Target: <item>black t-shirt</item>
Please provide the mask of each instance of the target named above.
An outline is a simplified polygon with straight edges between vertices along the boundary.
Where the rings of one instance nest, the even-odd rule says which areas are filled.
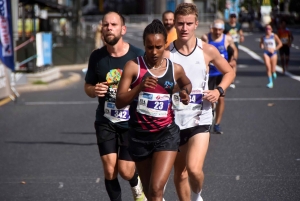
[[[106,46],[99,49],[93,51],[90,56],[88,66],[88,70],[84,81],[88,84],[95,85],[101,82],[106,82],[110,83],[108,91],[105,97],[99,97],[98,100],[99,104],[96,113],[96,121],[99,121],[103,123],[110,122],[110,120],[104,116],[104,109],[105,101],[115,102],[117,88],[125,65],[128,61],[134,59],[139,56],[144,56],[144,51],[140,49],[129,44],[129,49],[127,53],[123,56],[119,57],[112,57],[107,50]],[[127,127],[128,125],[127,121],[123,122],[116,123],[117,126]]]

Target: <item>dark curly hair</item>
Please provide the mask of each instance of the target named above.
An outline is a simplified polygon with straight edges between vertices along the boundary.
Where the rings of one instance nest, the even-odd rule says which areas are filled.
[[[156,19],[155,19],[144,29],[143,36],[143,43],[145,46],[145,39],[147,35],[152,34],[162,34],[164,37],[165,43],[167,39],[167,32],[164,26],[160,20]]]

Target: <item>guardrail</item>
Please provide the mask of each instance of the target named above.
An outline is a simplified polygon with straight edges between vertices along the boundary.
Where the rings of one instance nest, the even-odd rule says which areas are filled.
[[[162,15],[160,14],[142,14],[138,15],[124,15],[125,21],[127,23],[148,23],[152,22],[153,19],[157,19],[161,20],[162,19]],[[216,14],[214,13],[198,13],[198,19],[200,23],[209,23],[213,22],[214,19],[216,19]],[[98,23],[103,17],[103,15],[88,15],[82,17],[86,23]]]

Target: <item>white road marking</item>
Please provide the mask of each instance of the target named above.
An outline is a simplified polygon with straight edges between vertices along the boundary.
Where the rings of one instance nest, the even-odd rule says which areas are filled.
[[[63,186],[63,182],[59,182],[59,187],[57,188],[63,188],[64,184]]]
[[[38,105],[72,105],[89,104],[98,104],[98,102],[94,101],[63,101],[57,102],[55,101],[51,102],[47,101],[49,102],[25,102],[25,105],[33,106]],[[294,97],[296,98],[291,97],[273,98],[265,98],[261,97],[263,98],[226,98],[227,101],[300,101],[300,98]],[[239,83],[239,81],[236,81],[236,83]]]
[[[240,68],[247,68],[248,66],[249,65],[242,64],[238,64],[237,67]]]
[[[240,175],[237,175],[236,178],[236,180],[240,180]]]
[[[260,42],[261,40],[261,38],[255,38],[256,43],[257,42]],[[240,47],[240,46],[239,45],[239,47]]]
[[[250,55],[251,57],[264,64],[264,62],[262,58],[254,52],[248,48],[244,46],[240,45],[239,44],[239,49]],[[289,72],[285,72],[285,75],[295,80],[300,81],[300,76],[297,76]],[[278,72],[282,72],[282,68],[277,65],[276,67],[276,71]]]
[[[291,98],[287,97],[288,98],[281,97],[283,98],[227,98],[224,100],[229,101],[300,101],[300,98],[295,98],[289,97]]]
[[[26,102],[23,104],[28,105],[71,105],[86,104],[98,104],[98,102],[96,101],[60,101],[56,102],[58,101],[54,101],[52,102],[49,101],[45,102]]]
[[[299,49],[299,47],[297,46],[295,46],[295,49]]]
[[[96,181],[96,183],[99,183],[100,182],[100,178],[97,178]]]

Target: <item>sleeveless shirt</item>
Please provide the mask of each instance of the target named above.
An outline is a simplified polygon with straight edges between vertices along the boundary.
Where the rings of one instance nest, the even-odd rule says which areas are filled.
[[[174,42],[170,44],[170,59],[172,62],[180,64],[184,69],[187,76],[190,80],[192,84],[192,91],[190,95],[190,102],[186,108],[187,109],[174,108],[175,118],[175,123],[179,126],[181,130],[184,129],[194,127],[200,125],[211,125],[212,121],[212,115],[211,106],[210,102],[206,100],[202,100],[202,96],[201,91],[208,90],[208,74],[207,74],[201,39],[196,38],[196,42],[194,50],[188,55],[184,55],[179,52],[175,47]],[[200,105],[201,103],[201,107],[197,107]]]
[[[267,48],[271,48],[275,49],[276,48],[275,37],[273,32],[268,39],[267,37],[266,39],[266,36],[263,37],[263,42],[265,50],[269,49]]]
[[[228,55],[227,48],[225,46],[225,34],[223,34],[222,40],[218,42],[214,41],[213,40],[210,32],[208,35],[208,43],[216,47],[222,56],[227,60],[228,60]],[[211,63],[209,64],[210,70],[209,75],[210,77],[222,75],[222,73],[218,71],[216,67]]]
[[[150,88],[146,88],[140,92],[138,97],[131,103],[129,111],[130,115],[129,125],[134,129],[141,132],[155,132],[165,128],[172,123],[174,119],[174,115],[172,110],[172,106],[171,97],[173,89],[176,83],[174,77],[174,70],[173,63],[167,58],[167,65],[166,70],[164,74],[160,76],[156,76],[151,73],[144,61],[143,57],[141,56],[137,58],[139,69],[138,75],[135,81],[131,84],[131,88],[132,88],[138,85],[146,78],[150,76],[154,76],[158,78],[158,82],[156,88],[152,89]]]
[[[283,28],[279,29],[278,30],[278,35],[280,39],[281,40],[283,45],[287,45],[290,44],[291,40],[291,36],[290,38],[291,33],[288,28],[282,29]]]

